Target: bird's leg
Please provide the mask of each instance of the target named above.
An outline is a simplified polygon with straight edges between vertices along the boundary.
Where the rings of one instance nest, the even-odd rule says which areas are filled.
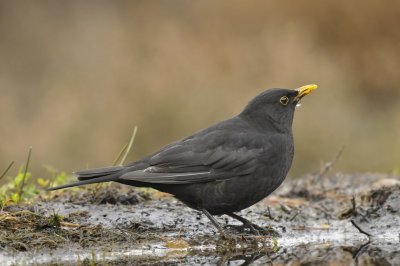
[[[211,222],[216,228],[222,236],[226,239],[230,239],[229,235],[227,234],[217,220],[206,210],[205,209],[201,209],[201,210],[208,218]]]
[[[243,226],[249,228],[252,233],[259,235],[261,233],[258,231],[263,231],[265,230],[261,227],[242,217],[236,214],[232,213],[228,213],[227,215],[243,223]]]

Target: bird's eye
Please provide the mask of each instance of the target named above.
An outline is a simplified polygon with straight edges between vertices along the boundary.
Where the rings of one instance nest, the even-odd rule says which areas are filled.
[[[286,96],[284,96],[280,98],[280,103],[285,106],[289,103],[289,98]]]

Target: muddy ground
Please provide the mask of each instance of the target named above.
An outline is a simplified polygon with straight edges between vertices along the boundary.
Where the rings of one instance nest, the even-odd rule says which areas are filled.
[[[346,175],[338,173],[328,176],[312,175],[293,181],[286,181],[280,189],[263,201],[240,213],[245,217],[267,229],[274,228],[276,234],[268,230],[256,236],[240,227],[240,223],[225,216],[217,218],[235,238],[230,240],[221,239],[206,217],[184,205],[169,195],[146,189],[137,189],[116,185],[94,185],[84,189],[67,190],[50,194],[46,192],[31,205],[5,207],[0,213],[0,265],[180,265],[192,264],[215,265],[312,265],[400,265],[400,177],[374,174]]]

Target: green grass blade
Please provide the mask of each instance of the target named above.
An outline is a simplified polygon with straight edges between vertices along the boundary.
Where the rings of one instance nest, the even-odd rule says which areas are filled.
[[[0,180],[4,177],[13,165],[14,163],[14,162],[13,160],[2,174],[0,177]]]
[[[121,150],[116,158],[113,162],[112,166],[116,166],[121,159],[121,158],[123,154],[126,150],[127,146],[128,148],[128,143],[126,143]]]
[[[29,149],[27,161],[25,167],[24,174],[20,188],[18,195],[18,204],[21,201],[23,193],[23,190],[25,183],[26,176],[28,171],[31,157],[32,149],[32,145]]]
[[[131,149],[137,132],[137,128],[138,128],[136,125],[133,131],[132,135],[129,142],[124,154],[124,155],[121,160],[119,164],[121,166],[123,165],[124,161],[125,161],[127,156]]]

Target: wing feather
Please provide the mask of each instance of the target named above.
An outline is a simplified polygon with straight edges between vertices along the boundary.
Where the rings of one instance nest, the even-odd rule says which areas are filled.
[[[208,182],[219,180],[223,180],[242,175],[247,175],[253,172],[257,166],[258,158],[268,147],[270,143],[261,133],[254,131],[249,132],[241,129],[240,124],[235,120],[233,124],[236,130],[232,130],[229,123],[225,124],[225,128],[211,128],[206,131],[200,132],[166,147],[148,158],[149,167],[143,170],[133,171],[127,173],[121,176],[121,179],[141,182],[165,184],[184,184]]]
[[[121,176],[120,179],[135,181],[150,183],[169,184],[181,184],[198,183],[207,182],[211,181],[210,176],[210,172],[195,172],[173,173],[160,173],[148,172],[144,171],[135,171],[127,173]]]

